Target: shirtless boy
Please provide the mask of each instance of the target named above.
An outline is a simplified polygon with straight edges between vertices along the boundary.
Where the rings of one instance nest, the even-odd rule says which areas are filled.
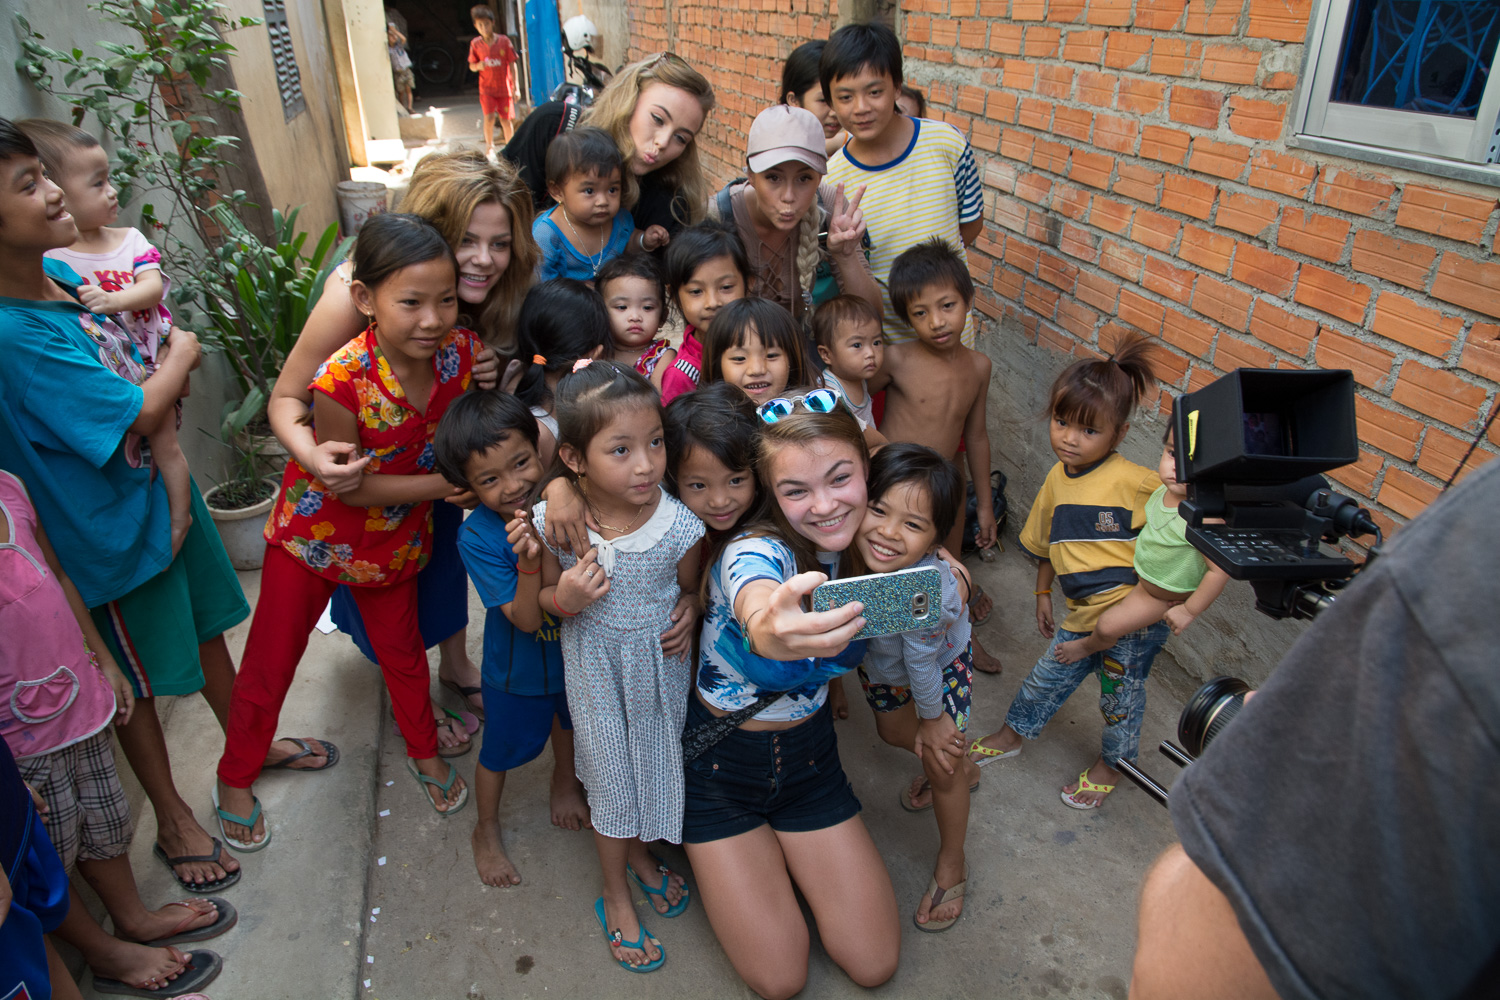
[[[917,340],[886,345],[882,372],[867,383],[870,391],[886,390],[886,401],[881,431],[889,441],[924,444],[959,465],[959,441],[965,441],[968,469],[977,495],[979,548],[994,546],[997,534],[991,497],[989,440],[986,423],[986,401],[992,363],[985,355],[963,345],[960,339],[973,301],[974,287],[962,256],[946,242],[935,237],[905,250],[892,263],[888,285],[893,310],[916,331]],[[1000,662],[983,651],[975,640],[974,665],[985,672],[999,673]],[[960,517],[943,543],[950,553],[960,553],[963,525]],[[968,601],[972,607],[982,601],[978,595]]]

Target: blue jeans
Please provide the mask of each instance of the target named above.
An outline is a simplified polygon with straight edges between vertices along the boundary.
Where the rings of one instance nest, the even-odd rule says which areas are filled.
[[[1114,768],[1120,760],[1134,761],[1138,754],[1141,724],[1146,704],[1146,681],[1154,658],[1171,632],[1166,624],[1159,623],[1124,636],[1111,648],[1070,664],[1059,663],[1051,654],[1058,644],[1088,635],[1058,628],[1050,646],[1024,681],[1008,711],[1005,723],[1025,739],[1033,741],[1059,708],[1089,674],[1098,674],[1100,682],[1100,709],[1104,722],[1101,753],[1106,764]]]

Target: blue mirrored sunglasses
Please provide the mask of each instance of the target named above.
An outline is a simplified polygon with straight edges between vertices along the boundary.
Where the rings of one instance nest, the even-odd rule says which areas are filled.
[[[830,413],[841,403],[842,396],[833,390],[824,387],[799,396],[774,398],[760,405],[757,410],[762,421],[768,424],[774,424],[793,414],[800,404],[804,410],[816,413]]]

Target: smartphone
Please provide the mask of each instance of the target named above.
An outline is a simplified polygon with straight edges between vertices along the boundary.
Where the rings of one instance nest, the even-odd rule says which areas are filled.
[[[936,620],[941,611],[941,577],[938,568],[913,568],[882,574],[875,574],[831,581],[816,588],[812,594],[812,611],[827,611],[855,601],[863,603],[866,624],[853,638],[860,639],[897,633],[920,627]]]

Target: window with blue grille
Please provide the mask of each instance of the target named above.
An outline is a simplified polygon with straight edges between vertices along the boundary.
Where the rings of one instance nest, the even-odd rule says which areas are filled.
[[[1296,122],[1297,144],[1318,146],[1318,140],[1385,152],[1388,162],[1500,184],[1500,106],[1500,73],[1496,72],[1497,49],[1500,45],[1500,0],[1323,0],[1312,20]],[[1337,150],[1359,158],[1359,151]]]

